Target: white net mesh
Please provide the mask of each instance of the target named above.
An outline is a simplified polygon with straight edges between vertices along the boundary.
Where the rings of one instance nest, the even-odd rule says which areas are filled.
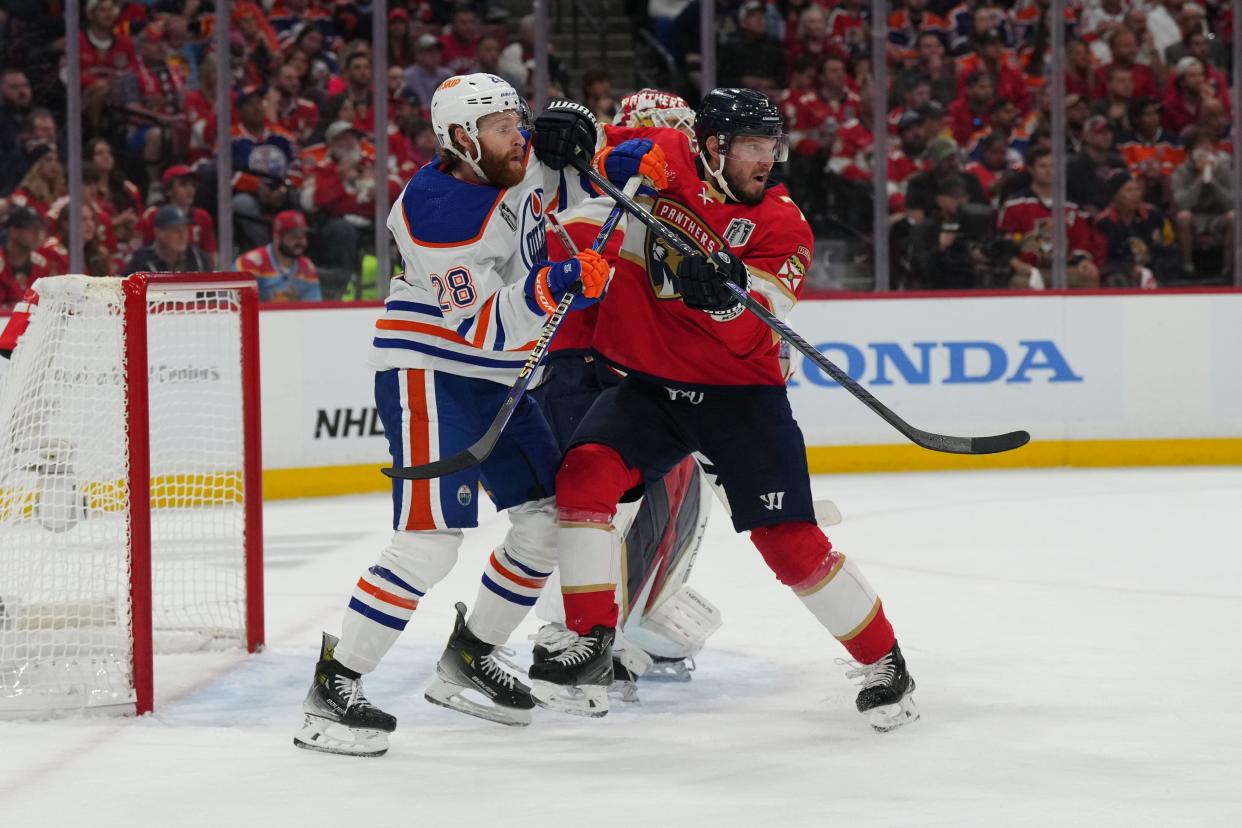
[[[240,312],[237,291],[149,290],[147,301],[150,420],[151,514],[130,516],[128,483],[130,452],[125,408],[123,280],[67,276],[39,281],[40,300],[0,387],[0,713],[134,704],[129,593],[129,521],[151,521],[155,650],[178,651],[245,641],[245,574]]]

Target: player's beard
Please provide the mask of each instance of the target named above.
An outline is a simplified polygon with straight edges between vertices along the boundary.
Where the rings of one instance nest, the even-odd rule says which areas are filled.
[[[760,183],[750,178],[739,180],[729,180],[730,176],[726,176],[726,181],[734,197],[738,202],[750,206],[756,205],[763,201],[766,190],[766,182]]]
[[[304,254],[306,247],[306,242],[301,242],[290,245],[280,242],[278,246],[280,253],[285,257],[289,259],[296,259]]]
[[[484,152],[478,163],[489,184],[499,188],[507,188],[515,186],[521,182],[525,175],[525,168],[520,155],[514,161],[509,153],[501,155],[494,155]]]

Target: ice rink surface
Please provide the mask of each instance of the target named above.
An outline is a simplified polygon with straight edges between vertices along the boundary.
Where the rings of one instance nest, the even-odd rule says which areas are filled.
[[[580,720],[538,710],[530,728],[505,728],[426,704],[421,696],[450,628],[453,601],[472,602],[487,552],[504,535],[505,519],[490,513],[469,537],[455,572],[422,602],[407,632],[367,684],[368,696],[400,719],[386,758],[365,760],[300,751],[291,745],[322,629],[336,631],[351,586],[388,537],[389,498],[376,496],[271,503],[266,510],[268,646],[262,654],[218,653],[156,657],[157,714],[143,719],[0,723],[0,823],[6,826],[540,826],[688,825],[697,826],[1240,826],[1242,817],[1242,469],[1117,470],[831,476],[815,479],[816,497],[832,497],[846,517],[830,534],[839,549],[857,558],[883,598],[915,678],[922,721],[887,735],[876,734],[853,708],[854,689],[833,659],[846,655],[718,513],[690,582],[723,610],[724,626],[709,642],[690,684],[640,684],[640,705],[616,704],[603,720]],[[532,617],[514,638],[521,660],[528,663]]]

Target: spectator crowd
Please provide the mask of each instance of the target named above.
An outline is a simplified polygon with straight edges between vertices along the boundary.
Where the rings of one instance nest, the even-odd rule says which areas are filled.
[[[68,206],[64,7],[23,0],[3,0],[0,17],[0,307],[14,303],[41,276],[68,272],[68,222],[80,219],[85,239],[85,270],[92,275],[125,274],[142,270],[190,271],[232,267],[256,275],[264,301],[338,299],[360,271],[364,255],[373,252],[375,199],[395,200],[404,181],[435,156],[436,147],[428,110],[432,93],[443,79],[460,72],[489,71],[506,78],[525,93],[533,55],[533,23],[523,19],[513,35],[502,10],[430,0],[392,1],[387,21],[373,21],[369,5],[345,0],[233,0],[226,57],[220,61],[214,51],[216,22],[211,0],[82,0],[80,50],[83,191],[79,217]],[[234,250],[219,250],[217,160],[226,151],[231,159]],[[373,50],[387,43],[389,122],[377,129],[372,98]],[[216,72],[229,73],[230,143],[217,146]],[[386,193],[376,193],[376,142],[387,142]]]
[[[870,0],[718,0],[717,85],[758,88],[779,102],[792,148],[783,176],[821,241],[834,250],[833,267],[868,274],[876,240],[888,239],[893,287],[905,289],[1044,287],[1052,283],[1052,145],[1059,139],[1067,161],[1066,262],[1072,287],[1136,287],[1233,281],[1231,6],[1223,0],[1066,0],[1064,65],[1051,65],[1049,0],[892,0],[884,55],[873,55]],[[80,51],[84,205],[68,204],[64,27],[60,4],[1,0],[0,16],[0,307],[15,302],[35,278],[68,271],[68,222],[80,221],[91,275],[233,267],[256,275],[265,301],[340,298],[374,246],[375,199],[394,199],[404,181],[436,155],[428,108],[433,91],[449,75],[472,71],[497,73],[529,97],[534,55],[534,17],[512,22],[496,3],[391,0],[387,21],[376,21],[362,0],[233,0],[226,57],[216,59],[212,0],[83,0]],[[700,0],[652,0],[626,4],[635,24],[666,49],[679,72],[670,90],[697,98]],[[234,250],[218,249],[216,158],[231,158]],[[579,74],[580,99],[605,119],[617,108],[609,72],[588,67]],[[375,124],[371,66],[375,48],[387,48],[388,124]],[[217,146],[216,75],[229,73],[230,146]],[[1051,134],[1051,72],[1065,73],[1065,135]],[[882,168],[891,225],[882,233],[872,226],[874,182]],[[551,53],[549,97],[570,92],[569,68]],[[887,111],[873,119],[875,61],[885,61]],[[376,193],[376,144],[388,147],[387,193]],[[874,125],[887,130],[887,158],[877,164]]]
[[[718,3],[717,82],[762,90],[781,105],[792,142],[786,181],[820,238],[847,252],[833,264],[844,270],[857,258],[866,277],[877,234],[872,226],[874,182],[883,166],[891,225],[888,231],[893,286],[910,289],[1050,287],[1052,264],[1052,157],[1050,1],[1046,0],[893,0],[889,5],[885,54],[873,55],[870,0],[722,0]],[[1072,287],[1132,287],[1232,282],[1232,8],[1226,0],[1066,0],[1064,21],[1067,131],[1059,139],[1067,161],[1067,270]],[[652,0],[642,23],[674,58],[693,97],[699,65],[699,0]],[[874,66],[885,63],[887,113],[873,121]],[[873,124],[885,121],[888,135],[886,164],[876,163]]]

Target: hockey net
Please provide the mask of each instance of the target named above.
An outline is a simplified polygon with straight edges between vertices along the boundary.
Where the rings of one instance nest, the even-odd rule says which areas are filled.
[[[126,278],[54,277],[37,282],[38,302],[0,386],[0,716],[101,708],[142,713],[153,707],[152,653],[236,646],[255,650],[262,641],[261,540],[261,488],[258,435],[257,300],[253,285],[236,274],[137,275]]]

